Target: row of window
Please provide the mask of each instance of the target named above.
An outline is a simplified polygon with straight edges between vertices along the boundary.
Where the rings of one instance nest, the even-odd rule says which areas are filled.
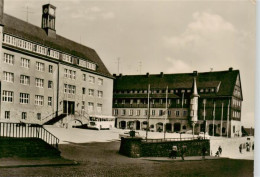
[[[132,93],[137,94],[139,94],[137,93],[142,94],[146,94],[149,92],[146,90],[127,90],[123,91],[115,91],[114,94],[129,94],[127,93],[134,94]],[[174,94],[172,93],[191,93],[191,89],[170,89],[169,88],[168,93]],[[216,91],[216,89],[214,88],[203,88],[199,89],[199,92],[202,93],[212,93]],[[159,94],[166,93],[166,90],[150,90],[150,94]]]
[[[95,94],[94,95],[95,91],[94,89],[89,89],[88,92],[89,90],[88,95],[90,96],[94,96]],[[104,97],[103,96],[103,91],[99,91],[98,89],[97,94],[97,96],[100,98]],[[86,88],[83,87],[82,90],[82,94],[86,94]]]
[[[10,113],[12,112],[8,111],[5,111],[4,118],[6,119],[10,119],[11,118]],[[22,112],[21,114],[21,118],[22,120],[26,120],[27,118],[27,112]],[[41,113],[37,113],[36,116],[38,120],[41,120]]]
[[[14,73],[9,72],[5,72],[4,70],[4,76],[3,80],[7,82],[12,82],[13,84],[14,80]],[[22,75],[20,75],[20,84],[26,85],[30,85],[30,76]],[[35,78],[35,83],[36,87],[43,88],[44,86],[44,79],[39,78]],[[52,88],[53,86],[53,81],[50,81],[49,79],[48,84],[48,88]]]
[[[14,93],[11,91],[9,91],[3,90],[2,96],[2,100],[3,102],[7,102],[12,103],[14,100]],[[26,93],[20,93],[20,98],[19,100],[20,104],[29,104],[30,102],[30,94]],[[35,105],[43,106],[44,104],[44,96],[40,95],[35,95]],[[52,106],[53,102],[52,104],[53,100],[52,97],[48,97],[48,106]]]
[[[166,111],[164,110],[151,110],[151,116],[162,116],[166,115]],[[128,113],[129,116],[140,116],[141,114],[141,110],[135,110],[135,111],[131,109],[130,109]],[[173,111],[175,116],[177,117],[181,116],[181,111],[177,110],[175,111]],[[114,116],[115,116],[119,115],[119,111],[118,109],[114,109],[114,114],[113,112]],[[127,110],[123,109],[121,111],[121,116],[125,116],[126,115],[126,111]],[[143,116],[147,116],[148,114],[148,110],[143,110]],[[167,113],[168,116],[171,116],[172,112],[171,110],[168,110]],[[182,116],[187,116],[187,111],[183,111],[182,114]]]
[[[231,100],[233,101],[233,105],[236,106],[240,107],[241,105],[241,101],[240,101],[236,99]]]
[[[93,70],[96,70],[96,64],[92,63],[93,62],[86,61],[82,59],[77,58],[67,54],[54,50],[47,47],[41,46],[41,45],[26,41],[10,35],[4,34],[3,42],[7,44],[21,48],[26,50],[44,55],[45,55],[52,58],[59,59],[60,59],[66,62],[76,64],[83,67]]]
[[[134,99],[130,99],[130,104],[135,104],[133,103],[140,104],[147,104],[147,100],[146,99],[142,100],[142,101],[141,103],[141,99],[137,99],[135,103],[135,100]],[[176,104],[188,104],[188,99],[176,99]],[[158,103],[161,104],[165,103],[163,101],[166,99],[159,99],[159,103],[158,101],[157,103],[155,99],[151,99],[150,102],[152,104]],[[167,102],[167,104],[170,104],[168,105],[172,104],[172,99],[168,99]],[[124,99],[122,99],[121,102],[121,104],[126,104],[126,100]],[[118,104],[118,100],[116,98],[114,101],[114,104]]]
[[[240,118],[241,114],[241,113],[237,111],[233,111],[233,117],[236,118]]]
[[[76,71],[70,70],[65,68],[64,71],[64,76],[65,78],[69,78],[75,80],[76,78]]]
[[[92,102],[88,102],[88,112],[91,113],[94,111],[94,103]],[[103,104],[97,103],[97,113],[102,113],[102,105]],[[82,101],[82,109],[84,112],[85,108],[85,101]]]
[[[15,59],[14,60],[14,55],[9,54],[5,53],[4,54],[4,63],[11,64],[9,65],[14,65]],[[25,58],[21,58],[21,67],[28,68],[32,67],[31,66],[30,61],[30,59]],[[35,69],[39,71],[44,72],[45,70],[45,64],[41,62],[36,62]],[[49,65],[48,70],[49,73],[53,73],[53,65]]]

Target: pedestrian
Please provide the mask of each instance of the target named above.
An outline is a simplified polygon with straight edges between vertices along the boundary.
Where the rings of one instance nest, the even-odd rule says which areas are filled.
[[[223,147],[219,146],[218,151],[219,151],[219,155],[223,154],[222,153],[222,148]]]
[[[184,160],[184,158],[186,150],[186,148],[187,148],[184,144],[181,148],[180,152],[182,160]]]
[[[219,152],[218,150],[215,154],[215,157],[219,157]]]
[[[202,158],[204,161],[205,157],[207,150],[205,146],[203,146],[202,151]]]
[[[239,152],[242,153],[242,144],[240,144],[239,148]]]
[[[172,146],[172,150],[170,152],[169,157],[171,158],[176,159],[177,155],[177,146]]]

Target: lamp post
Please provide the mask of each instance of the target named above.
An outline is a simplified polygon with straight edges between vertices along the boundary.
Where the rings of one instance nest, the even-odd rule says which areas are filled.
[[[206,126],[206,119],[205,118],[206,114],[205,107],[206,103],[206,99],[203,99],[203,108],[204,106],[203,111],[204,125],[204,138],[205,140]]]

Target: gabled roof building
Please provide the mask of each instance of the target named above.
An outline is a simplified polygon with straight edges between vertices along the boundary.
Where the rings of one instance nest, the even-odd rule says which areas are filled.
[[[120,128],[148,129],[152,131],[183,132],[193,129],[192,124],[195,124],[194,131],[197,133],[207,131],[210,135],[219,136],[241,136],[241,110],[243,98],[239,70],[234,70],[230,68],[226,71],[207,72],[199,73],[195,70],[193,73],[177,74],[165,74],[161,73],[156,75],[151,75],[148,73],[145,75],[115,75],[113,99],[113,113],[117,118],[117,127]],[[150,114],[148,111],[148,87],[150,86],[149,102],[150,106]]]
[[[106,116],[111,117],[112,109],[113,76],[109,72],[95,50],[61,36],[56,33],[56,7],[50,4],[42,5],[42,26],[39,27],[14,17],[3,12],[3,0],[0,0],[0,44],[1,48],[0,63],[1,98],[0,107],[0,112],[1,116],[0,121],[5,122],[23,122],[44,124],[48,123],[50,124],[57,123],[58,125],[79,124],[84,123],[91,115],[95,117],[101,116],[102,117]]]

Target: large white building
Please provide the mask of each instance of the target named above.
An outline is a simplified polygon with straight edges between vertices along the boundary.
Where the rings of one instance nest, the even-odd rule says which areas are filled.
[[[0,117],[0,122],[28,122],[30,123],[68,125],[86,123],[90,116],[97,117],[111,117],[112,111],[113,78],[102,61],[99,57],[95,50],[65,38],[57,34],[55,29],[56,17],[56,8],[50,4],[43,5],[42,12],[42,28],[3,13],[3,0],[0,0],[0,45],[1,49],[0,60],[0,82],[1,86]]]

